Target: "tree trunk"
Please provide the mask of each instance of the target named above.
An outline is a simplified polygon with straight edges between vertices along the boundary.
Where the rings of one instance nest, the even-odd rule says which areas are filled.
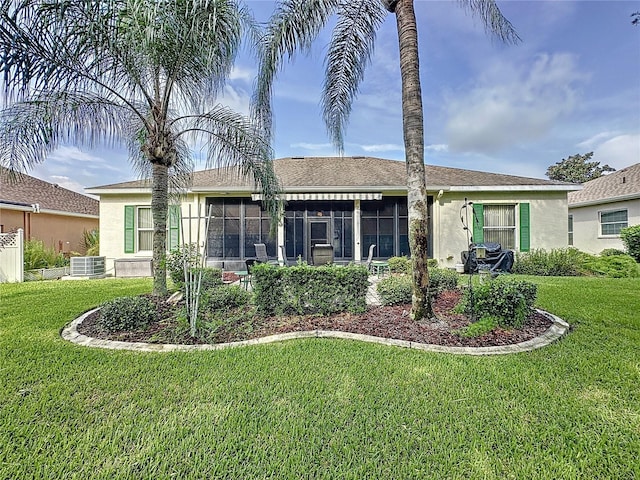
[[[168,167],[161,163],[152,163],[152,191],[151,206],[154,226],[153,235],[153,289],[152,294],[155,296],[161,296],[167,294],[167,285],[165,261],[167,232],[168,194]]]
[[[429,288],[429,277],[427,263],[427,247],[428,233],[426,185],[424,161],[424,138],[423,113],[419,72],[419,63],[417,29],[413,0],[400,0],[394,3],[399,40],[401,78],[402,76],[402,95],[403,127],[407,173],[409,240],[413,271],[413,289],[411,317],[416,320],[433,318],[434,314],[428,292]]]

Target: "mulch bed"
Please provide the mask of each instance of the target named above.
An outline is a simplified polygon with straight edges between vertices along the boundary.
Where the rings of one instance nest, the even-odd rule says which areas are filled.
[[[206,340],[191,337],[175,318],[176,308],[168,304],[162,299],[157,300],[159,311],[158,319],[143,330],[108,333],[102,330],[98,324],[99,312],[91,314],[78,327],[79,333],[95,338],[133,342],[172,343],[189,344],[220,343],[258,338],[270,335],[297,331],[322,330],[333,330],[422,343],[450,346],[475,347],[510,345],[532,339],[546,331],[553,323],[547,316],[537,313],[532,314],[521,329],[496,329],[479,337],[464,338],[453,332],[470,324],[470,320],[465,315],[453,313],[453,309],[460,299],[460,291],[450,291],[440,294],[433,306],[437,319],[430,321],[412,321],[409,315],[411,305],[369,307],[364,314],[341,313],[328,316],[296,316],[256,318],[248,322],[247,319],[230,322]]]

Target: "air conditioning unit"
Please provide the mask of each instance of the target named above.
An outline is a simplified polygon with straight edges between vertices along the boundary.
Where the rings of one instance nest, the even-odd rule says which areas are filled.
[[[70,257],[70,276],[93,277],[105,276],[105,269],[106,257],[102,256],[90,256],[86,257]]]

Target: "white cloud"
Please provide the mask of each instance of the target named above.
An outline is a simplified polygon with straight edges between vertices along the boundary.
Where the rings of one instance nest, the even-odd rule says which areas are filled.
[[[369,145],[360,145],[361,149],[367,152],[378,152],[399,151],[404,151],[404,145],[392,144],[371,144]]]
[[[493,153],[510,146],[541,138],[549,132],[559,120],[575,110],[579,93],[575,84],[586,76],[578,71],[576,58],[569,54],[538,55],[530,68],[518,70],[503,63],[494,64],[484,72],[475,88],[465,95],[450,95],[448,109],[449,118],[446,128],[451,151]]]
[[[252,69],[238,66],[234,66],[230,72],[229,79],[233,81],[237,80],[241,80],[246,82],[251,83],[255,74],[255,73]]]
[[[238,113],[245,115],[249,115],[250,109],[250,94],[245,90],[228,84],[225,85],[223,93],[219,99],[219,103],[228,107]]]
[[[432,145],[427,145],[425,146],[425,150],[431,152],[448,152],[450,147],[446,144],[430,144]]]
[[[627,134],[614,137],[597,146],[594,151],[594,160],[599,162],[603,165],[607,164],[613,168],[620,169],[633,165],[639,162],[640,156],[640,133],[634,134]]]
[[[289,146],[292,148],[297,148],[305,150],[317,151],[321,151],[332,148],[332,143],[322,143],[318,144],[310,143],[300,142],[298,143],[294,143]]]
[[[85,190],[84,192],[85,187],[76,181],[69,177],[65,176],[52,175],[48,181],[51,183],[59,185],[60,187],[86,195]],[[97,196],[87,195],[93,198],[98,198]]]
[[[602,143],[614,137],[619,134],[616,132],[612,132],[607,131],[601,132],[596,134],[589,138],[577,144],[577,148],[589,150],[594,148]]]

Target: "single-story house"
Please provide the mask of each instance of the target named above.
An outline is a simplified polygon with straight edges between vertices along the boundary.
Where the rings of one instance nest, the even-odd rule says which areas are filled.
[[[224,267],[237,264],[256,255],[254,243],[266,243],[269,257],[283,259],[282,250],[290,260],[300,258],[310,263],[312,246],[319,243],[332,245],[335,263],[359,262],[367,257],[370,244],[375,244],[375,258],[380,259],[409,254],[408,237],[406,172],[405,162],[368,157],[292,157],[274,160],[274,169],[281,182],[284,216],[275,237],[269,237],[270,220],[261,207],[260,196],[252,182],[242,179],[237,169],[214,169],[195,172],[191,188],[182,196],[181,204],[170,206],[169,231],[170,247],[180,242],[180,226],[177,213],[180,209],[184,219],[210,207],[213,215],[207,235],[208,264]],[[504,248],[525,251],[535,248],[558,248],[567,246],[567,193],[581,186],[548,180],[426,165],[429,223],[429,256],[438,260],[439,265],[451,267],[460,262],[461,252],[468,249],[469,235],[477,242],[499,242]],[[141,180],[90,188],[87,192],[100,196],[101,255],[107,257],[108,268],[112,268],[114,260],[150,257],[152,228],[150,208],[150,180]],[[465,231],[463,222],[470,226]],[[465,203],[474,202],[465,209]]]
[[[622,169],[584,183],[582,190],[568,193],[569,211],[569,244],[585,252],[596,254],[605,249],[612,248],[623,250],[624,245],[619,236],[620,230],[626,227],[640,224],[640,163]]]
[[[96,199],[72,191],[25,174],[18,174],[13,180],[6,170],[0,172],[0,233],[24,229],[24,240],[39,240],[57,252],[75,252],[84,253],[83,240],[85,231],[97,230],[99,226],[99,203]]]

